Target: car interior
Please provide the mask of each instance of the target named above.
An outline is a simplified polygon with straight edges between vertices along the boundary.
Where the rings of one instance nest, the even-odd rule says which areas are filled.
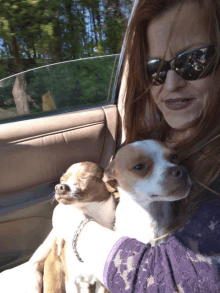
[[[52,213],[56,203],[52,201],[55,186],[64,172],[71,164],[84,161],[88,161],[99,163],[102,167],[106,167],[111,157],[115,153],[118,119],[117,106],[109,104],[102,106],[70,113],[59,114],[52,116],[4,124],[0,125],[1,141],[0,159],[2,168],[1,167],[0,202],[1,209],[0,216],[0,255],[1,271],[14,267],[28,260],[37,248],[43,241],[49,233],[52,227],[51,222]]]
[[[0,272],[13,268],[28,261],[34,252],[45,239],[51,230],[53,210],[57,203],[54,199],[54,189],[60,178],[71,164],[86,161],[94,162],[105,168],[118,148],[124,140],[124,132],[122,128],[123,112],[123,97],[126,86],[126,74],[121,74],[124,44],[122,44],[121,54],[114,54],[55,63],[24,71],[0,79],[0,178]]]

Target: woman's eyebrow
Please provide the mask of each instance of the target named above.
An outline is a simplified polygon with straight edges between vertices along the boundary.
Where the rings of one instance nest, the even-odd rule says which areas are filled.
[[[176,53],[172,55],[174,56],[174,57],[170,59],[170,60],[174,58],[183,53],[194,50],[195,49],[197,49],[211,45],[212,44],[207,44],[209,43],[202,41],[204,42],[198,42],[191,44],[193,43],[183,46],[182,49],[177,50],[176,52],[174,51],[172,51]],[[147,57],[147,60],[154,60],[156,59],[163,60],[163,55],[162,57],[158,57],[158,56],[156,57]],[[164,56],[164,53],[163,54]]]
[[[177,51],[175,55],[176,56],[182,53],[194,50],[194,49],[198,49],[207,46],[211,44],[207,44],[209,43],[202,41],[204,42],[197,42],[187,45],[183,46],[183,48],[182,49]]]

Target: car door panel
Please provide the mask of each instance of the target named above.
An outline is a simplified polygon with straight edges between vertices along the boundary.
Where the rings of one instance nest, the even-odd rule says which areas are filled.
[[[49,233],[51,229],[51,219],[42,217],[36,217],[32,216],[27,218],[8,222],[0,224],[1,230],[1,256],[0,260],[1,264],[1,271],[12,267],[20,264],[28,260],[37,248],[39,244],[43,242],[45,238]]]
[[[54,207],[56,203],[52,201],[55,186],[61,176],[71,164],[82,161],[90,161],[98,163],[105,168],[115,151],[115,144],[117,129],[117,120],[118,114],[116,105],[105,105],[105,106],[40,118],[4,124],[0,125],[0,160],[2,168],[0,170],[0,271],[16,266],[28,260],[36,249],[43,241],[49,233],[51,229],[51,218]]]

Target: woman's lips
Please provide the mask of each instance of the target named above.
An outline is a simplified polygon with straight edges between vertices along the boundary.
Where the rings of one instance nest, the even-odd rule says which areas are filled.
[[[190,106],[192,103],[194,99],[180,98],[176,98],[178,99],[169,99],[165,100],[165,105],[168,109],[173,110],[181,110],[186,108]]]

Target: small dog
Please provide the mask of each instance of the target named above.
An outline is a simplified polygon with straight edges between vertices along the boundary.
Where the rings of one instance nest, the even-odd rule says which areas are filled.
[[[175,218],[172,202],[178,200],[185,198],[189,193],[191,187],[191,183],[186,168],[182,166],[178,166],[178,158],[176,154],[173,150],[167,148],[164,144],[159,141],[153,140],[146,140],[132,143],[125,146],[118,151],[114,159],[105,170],[103,180],[112,187],[112,190],[117,189],[120,195],[120,201],[116,210],[116,221],[115,226],[117,231],[123,232],[124,235],[134,238],[145,243],[151,242],[152,247],[166,240],[154,239],[167,233],[167,227]]]
[[[104,170],[97,164],[90,162],[84,162],[82,163],[73,164],[60,179],[60,184],[56,185],[55,190],[55,197],[58,202],[65,205],[71,205],[75,208],[80,209],[85,215],[90,216],[97,222],[107,228],[112,229],[115,218],[116,201],[114,198],[113,194],[108,191],[105,184],[102,180]],[[51,251],[45,262],[44,269],[44,293],[57,292],[67,292],[71,293],[78,292],[89,292],[89,285],[96,283],[96,293],[108,292],[105,288],[86,266],[84,263],[80,263],[76,258],[73,252],[72,247],[68,247],[63,240],[57,238],[54,243]]]
[[[125,146],[118,151],[115,157],[109,164],[105,171],[96,164],[88,162],[73,164],[61,178],[60,183],[56,187],[55,198],[61,203],[65,205],[72,205],[76,208],[78,208],[85,214],[92,217],[96,221],[105,227],[113,230],[113,224],[115,219],[115,230],[145,243],[151,242],[154,245],[161,243],[152,239],[162,236],[167,232],[166,227],[174,218],[174,212],[172,206],[172,202],[186,197],[190,190],[191,182],[188,176],[186,168],[178,165],[178,159],[176,154],[171,150],[164,146],[161,142],[152,140],[140,141]],[[99,292],[106,290],[101,284],[87,269],[85,265],[77,260],[71,248],[63,247],[64,242],[58,239],[53,243],[53,248],[45,263],[44,286],[46,289],[43,293],[56,292],[77,292],[77,283],[84,284],[85,288],[85,292],[89,292],[88,285],[98,281]],[[49,284],[54,285],[56,275],[58,283],[63,285],[55,290],[52,286],[49,290]],[[118,206],[115,200],[113,192],[119,190],[120,199]],[[40,256],[46,255],[43,242],[41,251],[37,259],[44,260],[46,259]],[[55,258],[59,257],[57,273],[53,271]],[[75,257],[76,262],[72,262]],[[49,276],[45,273],[50,272]]]

